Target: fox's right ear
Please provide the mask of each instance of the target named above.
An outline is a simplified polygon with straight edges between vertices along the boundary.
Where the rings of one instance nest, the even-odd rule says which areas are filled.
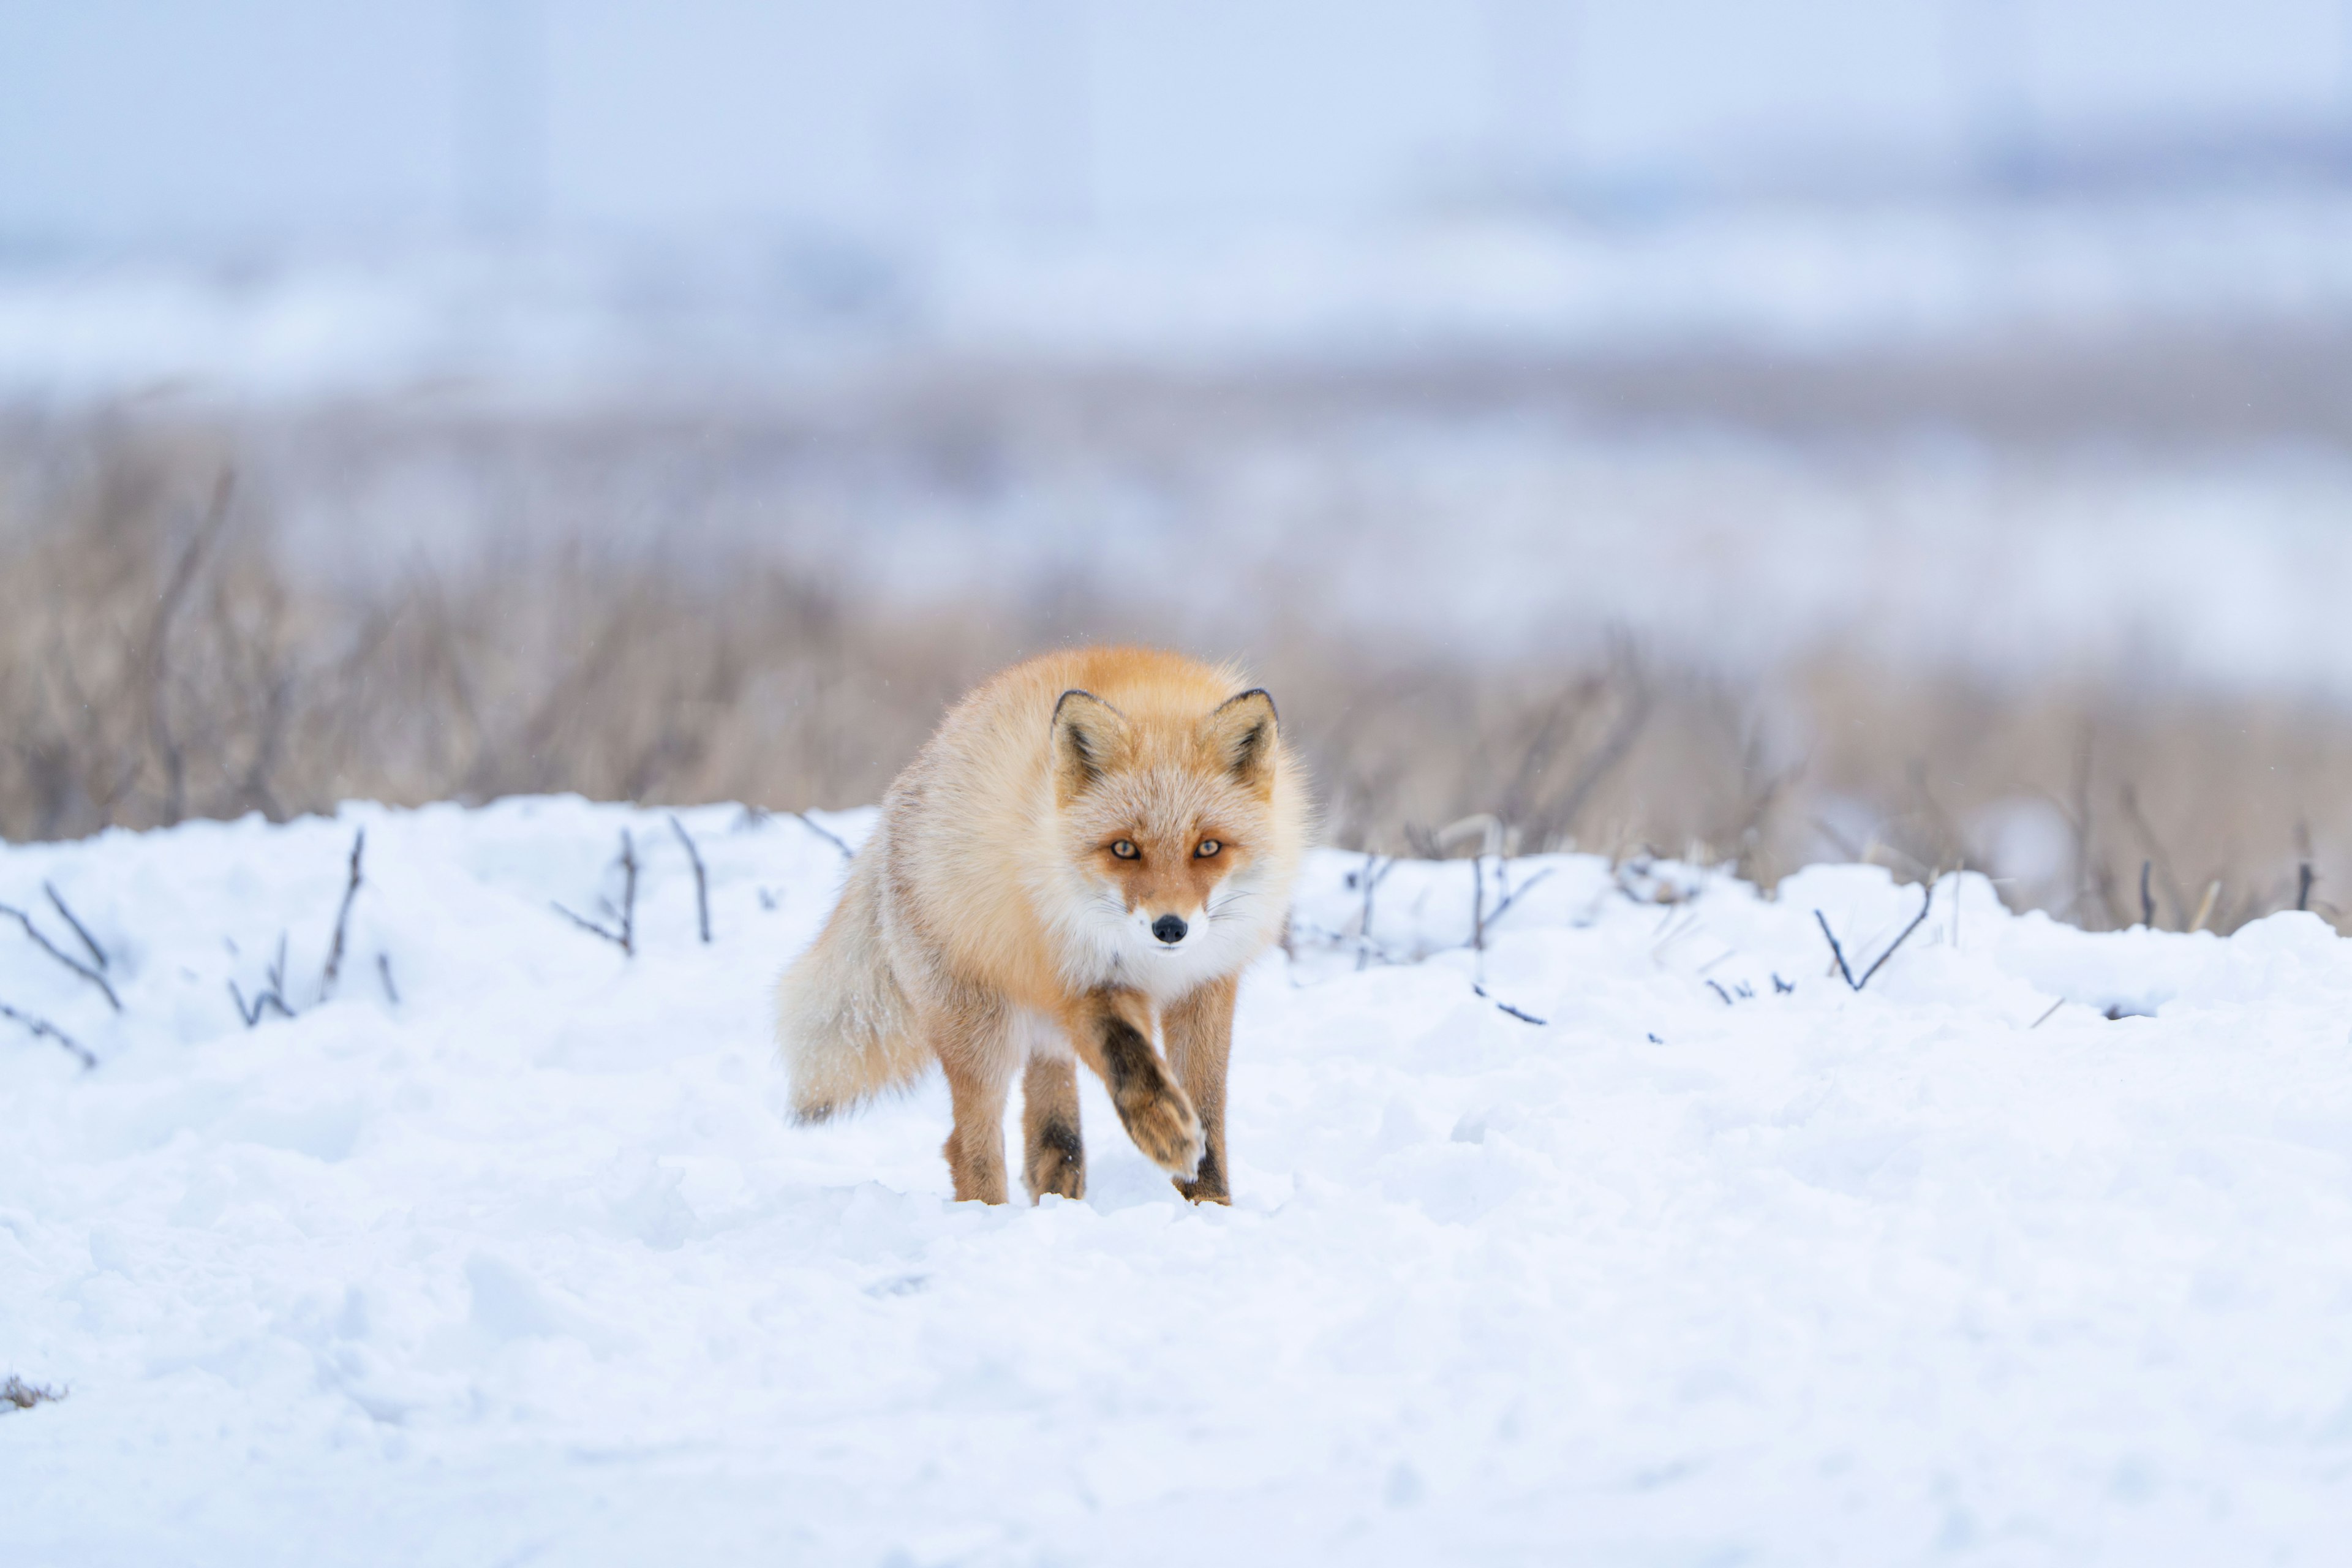
[[[1129,736],[1128,719],[1119,710],[1084,689],[1073,689],[1063,693],[1055,705],[1052,728],[1053,763],[1057,801],[1066,805],[1121,762]]]

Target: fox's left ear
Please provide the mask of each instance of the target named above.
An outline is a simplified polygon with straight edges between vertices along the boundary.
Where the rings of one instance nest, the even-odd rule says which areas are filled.
[[[1264,689],[1252,689],[1224,701],[1204,721],[1205,739],[1223,764],[1241,783],[1262,791],[1271,786],[1276,745],[1278,719],[1273,700]]]

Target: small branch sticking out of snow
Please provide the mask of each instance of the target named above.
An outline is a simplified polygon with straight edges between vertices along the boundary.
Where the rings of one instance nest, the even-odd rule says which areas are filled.
[[[249,1006],[233,978],[228,984],[234,1003],[242,1020],[249,1029],[257,1026],[266,1010],[273,1007],[283,1016],[291,1020],[297,1013],[285,997],[285,970],[287,956],[287,936],[282,931],[276,956],[266,974],[268,984],[257,993]]]
[[[2067,999],[2061,997],[2053,1002],[2049,1008],[2029,1026],[2029,1031],[2037,1029],[2064,1005]]]
[[[36,1038],[50,1039],[77,1058],[86,1071],[98,1066],[95,1056],[58,1027],[42,1018],[17,1009],[5,1003],[0,1003],[0,1016],[23,1026]]]
[[[1859,989],[1842,948],[1822,912],[1817,909],[1813,912],[1832,950],[1836,968],[1851,989]]]
[[[621,947],[625,956],[634,958],[634,911],[638,866],[630,832],[625,827],[621,833],[621,851],[618,860],[624,874],[623,900],[617,913],[617,929],[613,929],[580,915],[558,903],[551,903],[554,910],[580,927]],[[610,903],[605,903],[606,912],[614,913]]]
[[[1516,889],[1507,891],[1493,910],[1485,916],[1483,925],[1489,930],[1528,892],[1553,874],[1553,868],[1543,868]]]
[[[322,976],[320,996],[321,1003],[331,995],[337,984],[345,951],[348,918],[362,881],[362,863],[365,840],[364,827],[358,830],[350,854],[347,884],[339,910]]]
[[[855,853],[844,840],[815,823],[803,811],[796,810],[790,813],[812,832],[831,844],[846,858],[854,858]]]
[[[1926,920],[1933,900],[1934,882],[1925,884],[1922,909],[1858,979],[1854,976],[1841,945],[1822,911],[1815,910],[1814,914],[1832,950],[1837,968],[1853,991],[1859,992]]]
[[[72,910],[52,883],[45,881],[43,885],[44,892],[59,914],[72,930],[89,954],[98,970],[102,973],[111,970],[109,956]]]
[[[668,814],[669,824],[689,857],[695,878],[699,939],[707,946],[712,942],[706,870],[694,840],[676,814]]]
[[[401,997],[394,981],[388,954],[380,951],[377,960],[377,968],[387,999],[393,1006],[401,1005]]]
[[[1474,992],[1482,998],[1492,1001],[1497,1009],[1508,1016],[1533,1026],[1545,1026],[1548,1021],[1493,997],[1486,991],[1482,984],[1474,984]]]
[[[49,941],[34,923],[28,913],[11,906],[0,904],[0,914],[16,920],[30,940],[56,961],[100,991],[105,996],[113,1011],[119,1014],[123,1010],[118,996],[103,973],[64,952]]]

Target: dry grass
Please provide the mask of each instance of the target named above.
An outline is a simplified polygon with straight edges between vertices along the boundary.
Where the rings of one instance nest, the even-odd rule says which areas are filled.
[[[0,1412],[32,1409],[42,1404],[58,1402],[65,1397],[68,1391],[26,1382],[16,1374],[11,1374],[0,1382]]]
[[[906,613],[856,604],[778,567],[699,574],[551,550],[443,581],[422,570],[359,590],[328,590],[288,570],[255,503],[218,481],[231,464],[217,442],[118,433],[61,443],[39,484],[19,484],[0,523],[0,836],[25,840],[254,812],[285,817],[360,795],[400,804],[562,790],[653,804],[737,799],[777,809],[871,801],[956,693],[1012,657],[1103,628],[1077,611]],[[1320,782],[1330,842],[1391,852],[1446,853],[1464,846],[1444,826],[1490,812],[1523,850],[1566,845],[1728,861],[1764,884],[1816,858],[1872,858],[1911,878],[1963,864],[2011,872],[2009,900],[2096,928],[2139,921],[2143,866],[2157,924],[2223,929],[2296,901],[2310,865],[2316,909],[2352,878],[2352,717],[2319,705],[2231,702],[2083,685],[2010,692],[1825,655],[1737,683],[1657,663],[1628,646],[1573,667],[1484,663],[1298,640],[1240,651],[1276,690]]]

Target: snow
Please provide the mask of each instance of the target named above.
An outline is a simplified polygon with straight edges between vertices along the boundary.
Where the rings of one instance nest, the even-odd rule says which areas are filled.
[[[1612,356],[1722,348],[1813,354],[2128,340],[2147,334],[2333,330],[2352,315],[2352,197],[2323,184],[2017,201],[1928,195],[1848,202],[1697,202],[1606,219],[1507,209],[1426,213],[1366,223],[1168,224],[1041,233],[989,227],[929,238],[827,238],[801,230],[730,226],[635,237],[582,229],[504,244],[423,237],[221,248],[0,250],[0,397],[74,404],[163,393],[227,406],[267,407],[368,399],[572,410],[835,395],[842,384],[940,363],[1138,364],[1169,370],[1412,363],[1422,357]]]
[[[1320,853],[1301,883],[1292,944],[1248,976],[1236,1030],[1231,1210],[1182,1205],[1088,1089],[1089,1197],[997,1210],[948,1201],[938,1087],[817,1131],[788,1126],[766,1026],[769,986],[824,915],[843,858],[803,822],[715,807],[679,813],[709,867],[713,942],[696,940],[692,868],[663,816],[546,799],[179,829],[0,849],[0,898],[75,955],[47,882],[91,930],[124,1007],[1,925],[0,1000],[56,1023],[100,1065],[0,1023],[0,1373],[70,1389],[63,1402],[0,1416],[0,1502],[16,1563],[1076,1562],[2187,1563],[2334,1561],[2352,1476],[2352,1076],[2345,1071],[2352,949],[2312,916],[2275,915],[2231,937],[2085,933],[2005,911],[1981,878],[1945,879],[1918,927],[1859,994],[1829,973],[1817,910],[1861,968],[1895,941],[1923,899],[1872,867],[1810,868],[1766,898],[1717,872],[1569,857],[1387,867],[1366,901],[1362,857]],[[641,860],[633,958],[552,911],[618,898],[621,830]],[[318,995],[352,836],[366,829],[364,870],[336,994]],[[239,1020],[278,952],[294,1019]],[[1475,885],[1492,917],[1485,952],[1469,950]],[[854,842],[868,816],[817,817]]]

